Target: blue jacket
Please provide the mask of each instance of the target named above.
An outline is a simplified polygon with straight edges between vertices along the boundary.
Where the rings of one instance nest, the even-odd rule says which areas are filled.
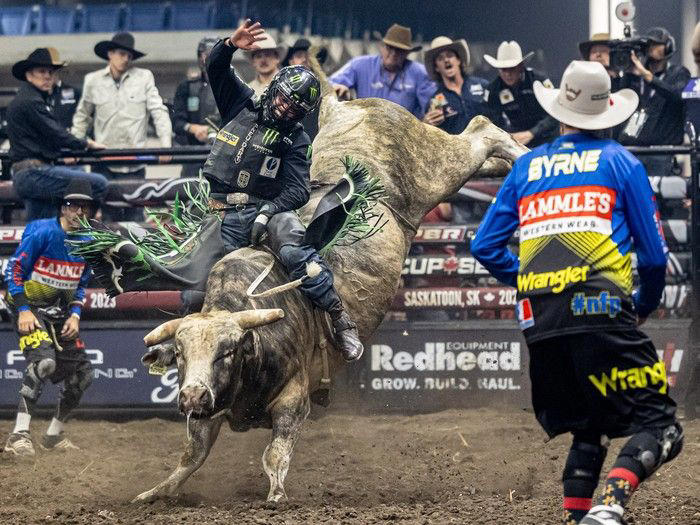
[[[31,306],[43,307],[55,304],[59,300],[61,306],[70,306],[70,312],[80,315],[81,309],[90,275],[90,270],[83,258],[70,255],[65,245],[67,235],[56,218],[31,221],[25,229],[20,244],[8,263],[5,275],[11,302],[18,311],[29,310]]]
[[[470,246],[471,253],[499,280],[518,289],[518,319],[528,342],[564,334],[635,327],[636,316],[646,317],[658,306],[665,282],[667,248],[663,236],[652,190],[643,165],[615,141],[598,139],[584,133],[561,136],[551,143],[542,145],[518,159],[486,214]],[[520,226],[520,249],[518,257],[506,247],[509,237]],[[633,294],[632,255],[633,246],[637,256],[637,268],[640,278],[640,289]]]

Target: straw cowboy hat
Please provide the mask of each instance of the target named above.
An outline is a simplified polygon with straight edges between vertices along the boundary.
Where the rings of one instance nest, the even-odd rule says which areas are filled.
[[[393,24],[387,31],[383,38],[382,38],[380,33],[376,32],[372,33],[374,37],[382,40],[385,45],[412,52],[422,49],[422,45],[414,45],[412,42],[412,33],[409,27]]]
[[[264,40],[257,41],[258,49],[250,50],[246,51],[246,54],[251,60],[255,52],[262,50],[266,50],[270,49],[276,51],[278,58],[282,59],[285,54],[285,49],[286,49],[284,45],[277,45],[276,41],[267,33],[263,33]]]
[[[122,32],[114,35],[111,40],[103,41],[98,42],[94,47],[94,51],[97,56],[105,60],[109,60],[108,52],[111,50],[118,49],[126,50],[132,54],[132,60],[136,60],[146,55],[144,53],[139,51],[134,48],[135,42],[133,35],[127,32]]]
[[[623,89],[612,94],[610,93],[611,85],[610,77],[602,64],[588,61],[572,61],[563,74],[560,89],[546,87],[539,81],[534,82],[534,92],[538,101],[545,111],[554,118],[563,123],[576,128],[586,130],[597,130],[610,128],[627,120],[636,110],[639,100],[638,96],[632,89]]]
[[[426,69],[430,78],[437,81],[439,77],[435,70],[435,59],[443,50],[453,50],[461,60],[461,69],[463,74],[466,74],[467,68],[470,62],[470,54],[468,46],[464,39],[454,41],[448,37],[444,36],[439,36],[432,40],[431,45],[429,50],[425,51],[425,55],[424,60]]]
[[[532,57],[535,54],[532,51],[523,56],[520,45],[515,41],[503,41],[499,46],[497,52],[497,57],[495,58],[489,55],[484,55],[484,59],[494,68],[502,69],[515,67]]]
[[[31,68],[40,67],[50,67],[54,69],[59,69],[68,64],[60,60],[58,51],[52,47],[46,48],[37,48],[29,55],[27,59],[19,61],[12,66],[12,73],[15,78],[22,81],[26,81],[25,73]]]
[[[590,49],[595,45],[604,45],[609,46],[611,43],[610,33],[596,33],[592,35],[590,40],[578,43],[578,48],[583,59],[588,60],[589,59]]]

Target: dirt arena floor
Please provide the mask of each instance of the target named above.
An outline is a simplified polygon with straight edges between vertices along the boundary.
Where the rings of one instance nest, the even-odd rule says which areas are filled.
[[[154,419],[123,423],[104,421],[72,421],[67,430],[83,451],[55,452],[38,451],[37,460],[23,463],[0,453],[0,524],[60,523],[87,524],[139,523],[144,524],[218,524],[365,524],[388,523],[413,524],[559,524],[560,520],[560,475],[570,440],[564,436],[546,443],[530,412],[486,408],[466,411],[452,410],[430,415],[402,416],[358,416],[346,413],[329,414],[307,423],[293,458],[286,484],[289,501],[275,506],[264,502],[269,483],[262,471],[260,456],[268,440],[268,431],[259,430],[237,435],[224,428],[205,465],[187,481],[178,497],[143,505],[129,504],[131,498],[162,480],[177,463],[186,436],[184,423]],[[686,424],[686,443],[682,456],[664,467],[635,496],[629,518],[631,525],[658,523],[682,525],[700,524],[700,421]],[[0,422],[3,442],[12,425],[7,420]],[[34,436],[46,428],[46,421],[33,422]],[[611,449],[606,469],[621,443],[617,442]]]

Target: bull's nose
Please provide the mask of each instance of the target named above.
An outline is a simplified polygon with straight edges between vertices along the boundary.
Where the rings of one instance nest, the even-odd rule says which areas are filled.
[[[181,412],[186,414],[190,412],[197,413],[201,413],[211,408],[212,402],[210,393],[204,386],[190,386],[182,389],[179,395],[179,404]]]

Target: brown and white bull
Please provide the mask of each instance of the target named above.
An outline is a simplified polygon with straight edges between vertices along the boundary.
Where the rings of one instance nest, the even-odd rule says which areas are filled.
[[[165,323],[144,338],[151,350],[144,357],[144,363],[177,364],[180,384],[178,407],[189,416],[189,442],[175,471],[156,487],[137,496],[136,501],[149,501],[164,495],[172,495],[205,460],[225,420],[234,431],[244,431],[252,427],[272,427],[272,438],[261,459],[270,482],[269,502],[286,498],[284,482],[294,444],[310,408],[310,396],[323,386],[324,362],[330,362],[330,375],[344,364],[333,347],[333,336],[324,314],[319,312],[296,290],[272,297],[257,299],[246,298],[246,289],[273,259],[266,251],[244,248],[229,254],[215,265],[209,276],[203,312]],[[320,130],[314,142],[312,179],[329,187],[344,174],[340,158],[349,154],[369,167],[371,175],[380,177],[388,194],[379,205],[388,221],[380,233],[350,246],[335,248],[327,258],[335,276],[336,286],[364,341],[370,337],[387,312],[398,287],[401,270],[413,237],[425,213],[457,191],[473,175],[492,176],[506,173],[512,160],[527,150],[483,117],[476,117],[461,135],[454,136],[422,123],[401,107],[389,101],[372,98],[339,103],[326,82],[320,114]],[[288,280],[280,265],[275,265],[260,288],[276,286]],[[307,222],[325,188],[320,188],[300,214]]]

